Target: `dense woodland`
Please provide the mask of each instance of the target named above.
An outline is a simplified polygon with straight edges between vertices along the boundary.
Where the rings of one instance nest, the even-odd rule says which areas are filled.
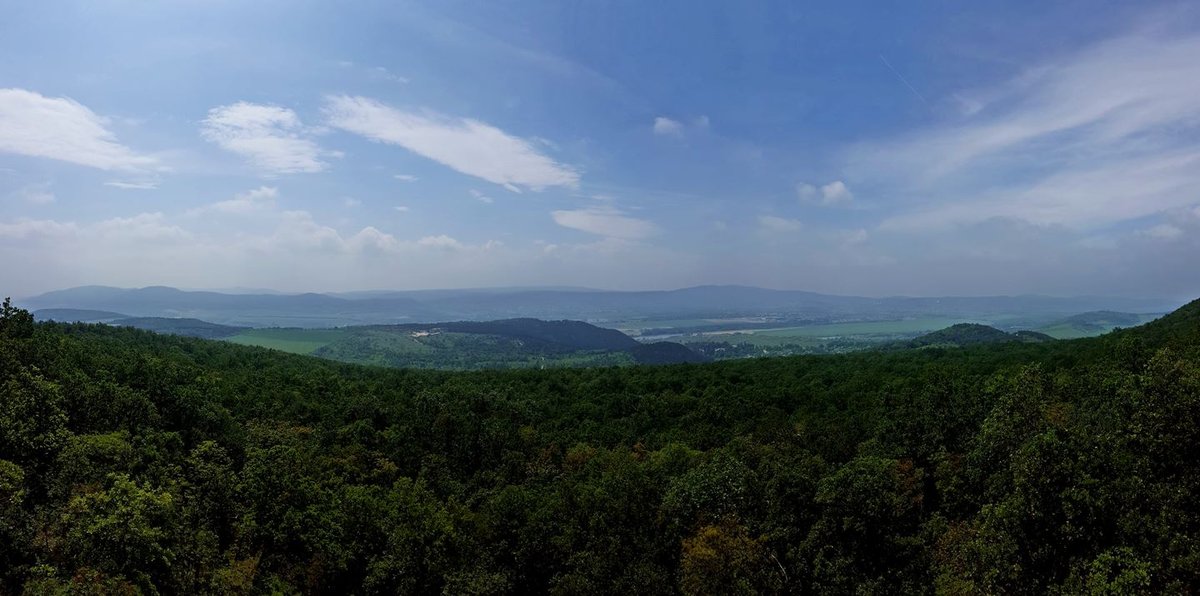
[[[0,593],[587,594],[1193,592],[1200,586],[1200,440],[1200,302],[1150,324],[1093,339],[641,367],[451,373],[363,367],[216,342],[99,325],[40,323],[6,303],[0,318]]]

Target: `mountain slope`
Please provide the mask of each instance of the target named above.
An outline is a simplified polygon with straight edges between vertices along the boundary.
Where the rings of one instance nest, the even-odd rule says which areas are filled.
[[[579,321],[546,321],[524,318],[482,322],[464,321],[427,324],[347,327],[331,330],[287,329],[257,329],[236,335],[230,339],[238,343],[296,351],[345,362],[404,368],[429,368],[449,370],[470,370],[490,368],[536,368],[566,366],[612,366],[638,363],[659,364],[706,361],[706,358],[679,344],[656,344],[650,348],[616,330],[602,328]]]
[[[1054,341],[1054,337],[1038,332],[1024,330],[1010,333],[985,325],[973,323],[960,323],[910,340],[886,346],[885,349],[936,347],[960,347],[1013,342],[1036,343]]]
[[[519,318],[494,321],[479,322],[469,321],[438,323],[432,326],[424,325],[398,325],[396,329],[430,331],[442,330],[450,332],[496,335],[551,346],[562,346],[575,349],[592,350],[626,350],[638,345],[637,341],[619,331],[598,327],[584,322],[567,320],[547,321],[530,318]]]
[[[1082,313],[1070,316],[1042,327],[1040,331],[1057,338],[1064,339],[1071,339],[1099,335],[1120,327],[1130,327],[1139,325],[1153,319],[1156,315],[1151,315],[1103,310]]]
[[[103,325],[34,323],[28,313],[5,307],[0,318],[0,593],[463,593],[544,594],[569,592],[682,594],[696,592],[815,593],[1193,593],[1200,585],[1197,494],[1200,489],[1200,302],[1151,324],[1089,339],[1040,343],[1002,342],[947,349],[734,361],[693,366],[448,373],[355,366],[269,350]]]
[[[191,318],[137,317],[128,317],[105,322],[115,326],[126,326],[159,333],[201,338],[216,339],[233,336],[244,331],[249,328],[234,326],[222,325]]]

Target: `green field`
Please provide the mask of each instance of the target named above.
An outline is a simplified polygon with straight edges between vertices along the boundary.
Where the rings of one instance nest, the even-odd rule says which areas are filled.
[[[237,344],[257,346],[298,354],[310,354],[322,347],[345,337],[349,331],[342,329],[263,328],[265,329],[252,329],[228,338],[226,340]]]
[[[1059,339],[1075,339],[1100,335],[1121,326],[1113,323],[1108,323],[1101,325],[1081,325],[1070,322],[1064,322],[1036,329],[1038,331]],[[1160,316],[1156,314],[1141,314],[1137,324],[1145,323],[1154,320]]]
[[[790,344],[813,344],[830,339],[875,339],[881,341],[917,335],[944,328],[956,323],[973,322],[950,318],[922,318],[916,319],[885,321],[851,322],[769,329],[753,329],[695,334],[678,338],[682,341],[727,341],[731,343],[748,342],[756,345],[771,346]]]

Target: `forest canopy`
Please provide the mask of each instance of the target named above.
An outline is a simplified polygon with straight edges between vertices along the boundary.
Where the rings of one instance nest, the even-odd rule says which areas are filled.
[[[0,314],[0,593],[261,593],[582,594],[1188,592],[1200,587],[1200,516],[1192,502],[1200,486],[1200,301],[1150,324],[1087,339],[657,366],[450,373],[357,366],[226,343],[92,324],[39,323],[6,301]]]

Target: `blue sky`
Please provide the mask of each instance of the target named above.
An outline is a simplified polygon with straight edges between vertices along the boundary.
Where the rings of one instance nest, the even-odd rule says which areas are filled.
[[[81,284],[309,290],[555,285],[637,289],[728,283],[858,294],[1136,294],[1185,298],[1200,293],[1200,136],[1200,13],[1184,4],[1068,2],[779,3],[611,2],[93,2],[7,3],[0,24],[0,273],[5,292],[21,295]]]

